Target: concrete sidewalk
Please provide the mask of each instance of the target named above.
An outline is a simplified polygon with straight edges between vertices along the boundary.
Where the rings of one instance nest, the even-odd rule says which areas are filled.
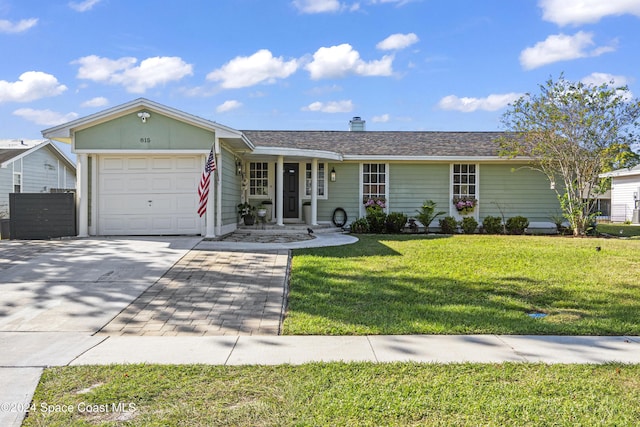
[[[20,426],[25,413],[13,410],[27,407],[31,400],[43,368],[51,366],[82,365],[100,365],[138,363],[163,364],[267,365],[341,361],[382,363],[397,362],[442,363],[499,363],[506,362],[537,363],[598,364],[612,362],[640,364],[640,337],[505,336],[487,335],[434,336],[430,335],[392,336],[189,336],[162,337],[128,336],[95,336],[78,333],[26,332],[0,332],[0,401],[0,426]]]

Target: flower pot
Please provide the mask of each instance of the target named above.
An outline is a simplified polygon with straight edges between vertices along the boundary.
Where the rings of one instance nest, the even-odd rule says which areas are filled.
[[[244,218],[243,216],[244,224],[248,226],[253,225],[254,225],[255,221],[255,218],[252,216],[245,216]]]

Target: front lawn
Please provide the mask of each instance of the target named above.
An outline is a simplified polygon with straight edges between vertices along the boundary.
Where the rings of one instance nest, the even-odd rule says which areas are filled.
[[[640,241],[620,239],[525,236],[456,235],[452,237],[407,235],[362,235],[358,243],[346,246],[299,250],[294,251],[288,310],[284,325],[284,334],[315,334],[319,335],[366,334],[533,334],[556,335],[640,335]],[[544,318],[531,318],[530,313],[546,313]]]
[[[606,224],[598,224],[596,230],[600,233],[602,233],[613,236],[626,237],[636,237],[640,236],[640,226],[638,225],[621,224],[617,223]]]
[[[551,425],[555,426],[596,425],[627,426],[638,425],[640,415],[640,365],[613,365],[471,364],[434,365],[409,363],[378,364],[364,363],[318,363],[298,366],[177,366],[137,365],[66,367],[46,369],[35,393],[31,410],[23,426],[222,426],[450,426]]]

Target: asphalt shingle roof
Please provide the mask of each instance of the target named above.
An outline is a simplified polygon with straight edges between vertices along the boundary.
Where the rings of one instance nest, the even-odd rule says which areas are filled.
[[[498,156],[498,144],[495,139],[505,134],[501,132],[414,132],[392,131],[274,131],[248,130],[241,132],[257,147],[273,147],[332,151],[343,155],[380,156],[457,156],[461,157]]]
[[[13,158],[18,156],[23,153],[29,150],[31,148],[27,148],[25,149],[0,149],[0,163],[3,163]]]

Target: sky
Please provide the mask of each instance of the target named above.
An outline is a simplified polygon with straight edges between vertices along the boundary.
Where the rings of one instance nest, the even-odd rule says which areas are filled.
[[[0,0],[0,139],[40,139],[42,130],[142,97],[239,130],[348,130],[349,119],[357,115],[366,120],[366,130],[423,131],[503,131],[500,119],[510,103],[526,93],[536,93],[549,78],[600,84],[627,85],[634,97],[640,96],[640,0],[90,0]]]

